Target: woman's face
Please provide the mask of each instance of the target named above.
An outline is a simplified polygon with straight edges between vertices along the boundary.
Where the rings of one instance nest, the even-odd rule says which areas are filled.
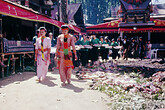
[[[86,36],[84,34],[83,39],[84,40],[86,40]]]
[[[41,30],[40,31],[40,36],[44,37],[46,35],[46,31],[43,29]]]
[[[69,31],[69,29],[62,29],[62,34],[67,35]]]
[[[103,42],[103,38],[100,38],[101,42]]]

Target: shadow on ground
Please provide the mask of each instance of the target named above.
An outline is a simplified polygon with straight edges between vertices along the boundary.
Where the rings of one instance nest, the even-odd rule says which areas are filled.
[[[85,80],[81,80],[75,79],[71,79],[71,81],[78,82],[88,82]]]
[[[53,82],[53,81],[58,79],[48,76],[47,76],[45,80],[39,84],[47,85],[49,87],[53,87],[58,85]]]
[[[73,90],[73,91],[78,93],[83,91],[84,89],[85,88],[80,88],[75,86],[72,84],[67,84],[66,86],[62,86],[62,88],[64,88],[68,89]]]
[[[28,80],[36,76],[34,72],[25,72],[21,74],[15,74],[0,80],[0,89],[1,87],[2,86],[6,86],[12,83],[20,83],[24,81]]]

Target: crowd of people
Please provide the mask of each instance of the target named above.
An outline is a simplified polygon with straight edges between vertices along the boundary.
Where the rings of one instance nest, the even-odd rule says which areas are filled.
[[[128,60],[128,58],[132,58],[137,59],[135,58],[140,58],[141,60],[145,58],[151,58],[151,49],[152,45],[151,45],[150,41],[146,42],[144,42],[142,37],[138,38],[140,39],[132,38],[130,39],[125,36],[124,39],[120,39],[122,38],[120,37],[116,39],[114,38],[110,40],[107,36],[103,37],[104,36],[101,36],[97,38],[96,35],[86,36],[88,35],[84,35],[80,36],[75,36],[75,45],[89,45],[93,47],[91,48],[83,48],[77,51],[78,58],[80,58],[81,59],[73,64],[76,66],[80,66],[78,65],[82,64],[82,66],[89,66],[87,65],[91,59],[91,65],[96,61],[98,60],[99,56],[101,56],[102,61],[106,61],[111,57],[116,60],[118,58],[119,60],[119,58]],[[111,46],[111,48],[107,48],[107,46],[103,46],[103,44],[107,44],[107,45]],[[119,48],[114,48],[117,47]],[[96,45],[97,44],[99,45]]]
[[[66,25],[62,25],[61,30],[62,28],[62,33],[55,40],[52,32],[49,32],[47,38],[46,35],[47,31],[45,27],[40,27],[37,31],[37,36],[34,36],[33,38],[35,54],[35,60],[37,63],[37,77],[38,77],[37,81],[41,81],[44,80],[49,68],[52,72],[56,67],[59,69],[62,85],[66,85],[66,80],[69,84],[71,82],[70,81],[72,70],[75,67],[83,66],[84,67],[92,66],[99,58],[100,55],[102,60],[104,62],[109,61],[109,57],[112,57],[112,59],[116,60],[120,58],[128,60],[127,59],[130,57],[136,59],[136,58],[140,58],[141,60],[145,58],[151,58],[151,49],[152,45],[151,45],[150,41],[144,42],[142,36],[138,39],[132,38],[131,39],[126,37],[123,39],[120,37],[116,39],[114,38],[110,40],[111,39],[107,36],[102,36],[90,35],[72,35],[68,33],[70,28]],[[1,62],[0,61],[0,65],[4,67],[5,65]],[[79,47],[78,49],[75,47]]]

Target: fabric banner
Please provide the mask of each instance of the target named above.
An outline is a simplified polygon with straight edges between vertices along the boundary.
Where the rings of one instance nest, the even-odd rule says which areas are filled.
[[[43,15],[27,7],[14,3],[13,3],[9,1],[0,0],[0,14],[6,15],[9,16],[16,18],[18,18],[26,20],[35,21],[49,23],[56,26],[60,28],[62,24],[63,25],[65,23],[61,22],[60,22],[56,20],[52,19],[45,15]],[[78,33],[82,30],[81,29],[75,26],[71,26],[73,27],[71,29]]]

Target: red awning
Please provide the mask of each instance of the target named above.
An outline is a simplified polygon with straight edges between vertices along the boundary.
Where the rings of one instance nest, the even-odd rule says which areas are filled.
[[[9,2],[11,1],[6,1],[0,0],[0,14],[6,15],[9,16],[16,18],[18,18],[26,20],[35,21],[49,23],[56,26],[60,28],[64,23],[50,18],[44,15],[42,15],[35,11],[29,8],[25,7],[21,5],[19,5],[15,3]],[[72,26],[71,24],[70,28],[76,32],[79,33],[81,32],[81,29],[75,26]]]
[[[88,27],[87,27],[86,31],[88,32],[86,33],[114,33],[118,32],[118,26],[120,21],[118,20],[113,21],[109,22],[96,25]]]
[[[118,29],[95,29],[91,30],[86,30],[87,33],[114,33],[118,32]]]
[[[99,29],[104,28],[118,28],[118,26],[120,22],[119,20],[117,20],[109,22],[96,25],[88,27],[86,28],[89,29],[94,29],[95,28],[96,29],[101,28]]]
[[[150,20],[153,21],[155,23],[155,27],[165,27],[165,20],[153,19]]]
[[[153,19],[150,20],[152,21],[156,24],[154,26],[148,27],[142,27],[144,28],[140,27],[141,28],[136,27],[138,28],[134,30],[133,28],[119,28],[119,31],[122,31],[127,33],[127,32],[131,33],[144,32],[149,32],[147,31],[154,32],[165,32],[165,20]]]
[[[88,27],[87,27],[86,31],[88,32],[86,33],[113,33],[122,31],[127,33],[131,33],[144,32],[149,32],[147,31],[154,32],[165,32],[165,20],[151,19],[151,22],[152,20],[155,24],[155,26],[149,27],[142,27],[144,28],[140,27],[136,27],[138,28],[134,30],[135,29],[127,27],[123,28],[119,28],[119,25],[120,21],[118,20],[113,21],[109,22],[96,25]]]

